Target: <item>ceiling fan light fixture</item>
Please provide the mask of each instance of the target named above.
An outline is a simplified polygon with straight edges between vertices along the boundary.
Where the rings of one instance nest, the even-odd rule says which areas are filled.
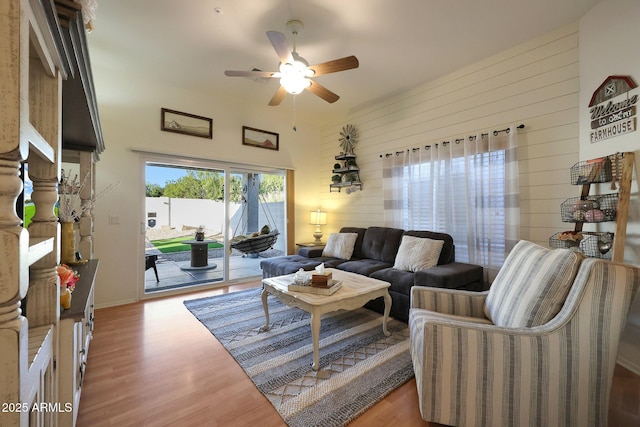
[[[289,94],[298,94],[311,85],[311,81],[307,77],[313,75],[313,71],[308,69],[306,64],[297,58],[291,63],[285,63],[280,65],[280,84]]]
[[[299,94],[305,89],[311,85],[311,81],[303,76],[297,75],[284,75],[280,80],[281,86],[289,93],[294,95]]]

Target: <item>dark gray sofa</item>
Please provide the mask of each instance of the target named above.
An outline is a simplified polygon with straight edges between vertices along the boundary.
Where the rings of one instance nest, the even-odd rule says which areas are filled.
[[[367,228],[343,227],[340,233],[358,233],[352,258],[347,260],[322,256],[322,248],[301,248],[299,254],[262,260],[260,264],[265,278],[294,273],[301,268],[308,271],[323,263],[328,268],[335,268],[386,281],[391,284],[389,290],[392,300],[391,317],[407,322],[410,304],[410,290],[413,285],[477,291],[483,290],[483,270],[481,266],[455,262],[455,246],[452,238],[449,234],[426,231],[405,230],[386,227],[371,227]],[[436,267],[414,272],[393,269],[394,261],[404,234],[412,236],[445,241]],[[383,299],[379,298],[368,303],[366,307],[382,313],[384,308]]]

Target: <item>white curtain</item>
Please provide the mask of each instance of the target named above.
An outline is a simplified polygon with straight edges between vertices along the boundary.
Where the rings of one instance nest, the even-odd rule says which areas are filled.
[[[520,216],[518,191],[517,128],[513,126],[506,131],[482,133],[472,136],[427,145],[389,154],[383,158],[383,181],[385,220],[387,226],[413,230],[428,230],[448,233],[453,236],[456,252],[456,261],[477,264],[484,267],[486,283],[491,283],[509,251],[518,240]]]

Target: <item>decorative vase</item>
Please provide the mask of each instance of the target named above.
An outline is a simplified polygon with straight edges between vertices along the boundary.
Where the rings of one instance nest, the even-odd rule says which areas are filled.
[[[71,306],[71,295],[72,295],[69,289],[65,287],[66,288],[61,288],[60,299],[60,304],[63,309],[69,309]]]
[[[61,247],[60,258],[60,262],[64,264],[70,264],[75,262],[75,228],[73,222],[62,222],[61,224],[60,249]]]

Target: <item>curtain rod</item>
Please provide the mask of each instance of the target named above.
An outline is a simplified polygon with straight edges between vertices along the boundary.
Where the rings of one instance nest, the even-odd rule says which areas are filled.
[[[510,133],[510,128],[504,128],[506,129],[494,130],[492,135],[496,136],[502,132]],[[395,153],[386,153],[385,155],[381,154],[379,158],[386,157],[390,157]],[[464,141],[464,138],[458,138],[453,141],[457,144]],[[410,150],[414,152],[420,150],[420,146],[416,148],[408,149],[405,151],[409,152]],[[525,128],[525,124],[520,124],[515,128],[520,129]],[[470,135],[468,140],[475,140],[477,136],[475,135]],[[444,145],[451,143],[451,141],[442,141],[441,144]],[[397,156],[405,152],[403,151],[396,151],[395,154]],[[487,133],[481,133],[481,138],[490,135]],[[432,145],[425,145],[424,149],[429,149]],[[435,143],[436,147],[439,145]]]

